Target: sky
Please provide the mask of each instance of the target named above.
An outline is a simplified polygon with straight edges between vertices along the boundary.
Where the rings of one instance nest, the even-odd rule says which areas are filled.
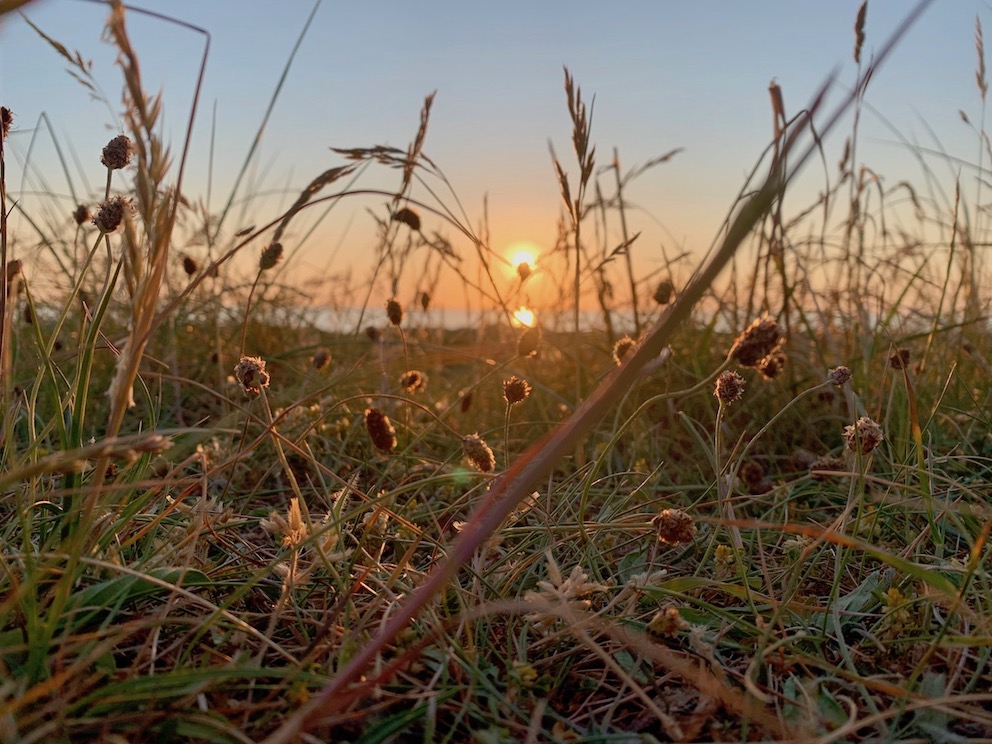
[[[684,149],[670,161],[647,172],[628,188],[630,233],[642,231],[633,251],[640,275],[659,270],[667,254],[703,255],[773,133],[768,87],[773,80],[781,86],[788,115],[798,112],[832,71],[837,71],[836,102],[856,77],[853,25],[861,0],[694,0],[556,1],[510,0],[482,3],[448,0],[420,3],[393,1],[150,0],[133,3],[208,30],[211,42],[184,192],[219,214],[227,199],[310,13],[314,16],[289,70],[226,227],[231,232],[276,216],[318,173],[345,162],[330,149],[389,145],[405,149],[416,130],[425,95],[437,90],[424,152],[442,169],[474,227],[479,226],[487,199],[492,249],[503,255],[522,240],[546,251],[554,244],[562,205],[549,153],[550,142],[573,182],[577,173],[563,88],[563,65],[568,67],[592,108],[592,135],[599,165],[608,165],[616,146],[624,170],[676,148]],[[98,151],[119,129],[121,81],[112,47],[100,39],[107,8],[85,0],[34,0],[22,12],[45,33],[92,62],[92,71],[110,104],[96,100],[66,72],[66,62],[16,14],[0,19],[0,100],[18,116],[9,146],[8,188],[23,204],[64,202],[68,216],[78,198],[99,199],[104,181]],[[983,105],[976,84],[975,22],[992,20],[986,1],[936,0],[869,84],[859,138],[859,158],[893,185],[903,179],[919,182],[919,165],[900,138],[946,151],[968,164],[979,161],[979,139],[958,114],[980,123]],[[164,95],[163,133],[178,154],[186,129],[205,37],[180,26],[132,12],[128,16],[130,36],[141,60],[147,89]],[[294,267],[310,278],[352,271],[353,280],[366,276],[375,241],[370,209],[383,215],[384,199],[354,198],[338,205],[294,255]],[[911,6],[902,0],[875,0],[868,5],[864,59],[870,59]],[[359,186],[390,189],[398,182],[397,173],[378,168],[364,174]],[[459,254],[471,255],[472,247],[439,221],[425,220],[425,228],[443,231]],[[830,168],[838,161],[849,123],[826,142]],[[936,159],[936,170],[952,184],[962,167],[945,157]],[[70,163],[68,179],[56,159],[56,143]],[[818,166],[808,189],[822,188],[823,168]],[[619,242],[619,226],[613,218],[607,241]],[[286,242],[304,238],[302,226]]]

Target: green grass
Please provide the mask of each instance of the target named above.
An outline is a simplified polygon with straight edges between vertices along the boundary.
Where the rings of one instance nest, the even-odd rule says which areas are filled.
[[[850,210],[824,219],[821,204],[783,214],[782,197],[792,184],[776,163],[798,165],[814,148],[806,118],[779,113],[775,141],[728,218],[718,247],[697,266],[684,256],[650,277],[634,277],[631,235],[618,247],[593,244],[591,219],[619,220],[634,179],[595,169],[592,120],[577,84],[565,73],[579,181],[556,159],[556,173],[568,212],[551,276],[562,277],[540,340],[509,325],[514,293],[492,278],[493,255],[426,151],[432,95],[408,150],[373,147],[340,151],[347,164],[315,176],[286,215],[241,235],[221,227],[171,191],[185,156],[157,139],[157,98],[146,98],[121,16],[108,23],[122,56],[133,159],[124,169],[107,168],[106,193],[134,198],[124,226],[105,232],[48,209],[15,223],[43,243],[37,259],[5,274],[0,364],[0,741],[568,741],[941,740],[992,739],[992,592],[988,565],[992,460],[988,275],[979,250],[989,236],[963,192],[952,203],[914,188],[907,221],[904,185],[876,199],[849,147],[829,186],[830,199]],[[397,188],[380,194],[372,289],[365,297],[365,275],[339,289],[342,306],[367,303],[363,332],[328,334],[299,311],[308,290],[291,282],[300,216],[367,192],[353,179],[382,166],[396,168]],[[415,305],[453,284],[492,321],[463,332],[427,327]],[[626,315],[646,330],[618,367],[612,356]],[[178,246],[198,231],[209,235],[209,254],[187,261]],[[479,273],[452,260],[446,231],[476,254]],[[580,329],[578,290],[604,320],[598,329]],[[641,299],[635,314],[606,290],[629,283]],[[529,394],[510,405],[504,383],[513,377],[529,382]],[[873,226],[899,216],[900,237],[879,238]],[[4,262],[24,238],[3,223]],[[262,256],[248,276],[229,259],[245,252]],[[412,369],[427,379],[422,388],[400,378]],[[861,112],[864,87],[842,106]]]

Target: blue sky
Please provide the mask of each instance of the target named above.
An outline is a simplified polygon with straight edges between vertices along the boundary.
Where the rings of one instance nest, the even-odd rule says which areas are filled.
[[[710,0],[658,0],[476,3],[448,0],[427,3],[323,1],[300,48],[265,134],[246,191],[272,193],[232,219],[231,231],[275,215],[318,173],[342,162],[328,147],[406,146],[416,129],[423,97],[438,90],[425,151],[445,171],[474,224],[481,218],[483,196],[488,194],[493,246],[498,252],[523,239],[547,248],[555,238],[560,201],[548,151],[550,139],[569,174],[576,174],[562,84],[562,66],[567,64],[588,99],[595,95],[592,132],[601,164],[606,164],[615,145],[626,167],[681,146],[685,152],[643,176],[627,194],[642,210],[631,215],[632,231],[644,231],[634,251],[643,272],[660,266],[662,252],[705,251],[772,131],[767,85],[774,79],[782,86],[788,112],[795,113],[834,68],[842,85],[854,81],[853,26],[860,0],[762,0],[747,3]],[[221,208],[313,2],[256,0],[172,0],[134,4],[176,16],[211,32],[212,42],[186,193],[205,198],[212,110],[217,109],[211,208]],[[974,20],[992,18],[985,1],[937,0],[869,86],[867,99],[909,139],[930,145],[930,129],[948,152],[974,164],[979,142],[958,116],[961,109],[976,123],[983,113],[975,81]],[[18,115],[11,149],[24,151],[42,112],[47,115],[64,150],[77,153],[92,190],[103,186],[98,150],[120,126],[111,113],[65,73],[63,61],[19,18],[0,20],[0,99]],[[203,42],[196,33],[131,13],[128,26],[149,88],[165,91],[164,131],[179,151]],[[82,0],[37,0],[24,11],[46,33],[93,62],[94,73],[115,109],[119,107],[120,80],[111,47],[99,40],[106,9]],[[371,250],[371,222],[363,211],[383,201],[356,200],[342,205],[307,245],[298,266],[323,272],[333,250],[335,266],[351,265],[360,276]],[[859,156],[891,184],[921,178],[913,157],[870,112],[862,124]],[[869,2],[865,59],[878,48],[911,5],[901,0]],[[46,135],[37,136],[31,157],[49,192],[67,196],[70,189],[53,161],[54,148]],[[37,175],[22,181],[18,162],[7,165],[10,188],[28,205],[42,185]],[[827,142],[830,167],[835,168],[849,125]],[[371,174],[361,183],[388,188],[397,181],[395,172]],[[953,186],[955,167],[937,160],[937,171]],[[74,188],[86,192],[83,176],[73,167]]]

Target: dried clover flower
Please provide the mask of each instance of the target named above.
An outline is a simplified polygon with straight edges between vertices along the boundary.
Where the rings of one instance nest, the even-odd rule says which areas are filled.
[[[889,355],[888,362],[890,367],[894,369],[901,370],[905,369],[909,366],[910,356],[910,351],[905,348],[898,348]]]
[[[332,358],[330,350],[326,347],[318,348],[311,359],[311,365],[314,369],[319,371],[324,369],[330,365]]]
[[[283,245],[279,242],[273,242],[264,249],[260,255],[259,264],[260,271],[265,271],[275,267],[281,259],[283,255]]]
[[[77,226],[81,226],[92,218],[88,205],[83,204],[79,204],[73,214],[73,218]]]
[[[529,396],[532,391],[532,387],[527,380],[518,378],[515,376],[511,376],[503,381],[503,396],[508,405],[512,406],[523,401]]]
[[[878,448],[884,439],[883,431],[880,425],[867,416],[861,416],[854,425],[849,425],[844,428],[844,435],[848,449],[866,455]]]
[[[421,227],[421,220],[419,214],[414,210],[408,207],[403,207],[398,210],[392,215],[392,219],[406,225],[415,231],[419,231]]]
[[[839,365],[839,366],[830,370],[827,376],[827,380],[838,387],[842,386],[851,380],[852,374],[850,368],[844,365]]]
[[[400,375],[400,384],[407,393],[419,393],[425,391],[428,380],[427,375],[418,370],[409,370]]]
[[[387,415],[375,408],[367,408],[364,413],[365,424],[371,440],[376,448],[384,452],[391,452],[396,446],[397,442],[395,431]]]
[[[391,324],[397,327],[401,326],[404,314],[403,308],[399,301],[394,298],[387,301],[386,306],[386,314]]]
[[[697,530],[696,524],[691,516],[683,510],[676,508],[672,509],[665,509],[650,521],[657,528],[659,541],[669,544],[678,544],[691,542],[694,538]]]
[[[466,435],[462,439],[462,446],[465,455],[474,468],[481,472],[486,473],[492,472],[495,468],[495,457],[493,452],[482,438],[477,434]]]
[[[781,331],[777,322],[771,316],[766,315],[756,319],[736,338],[731,350],[731,356],[743,366],[748,367],[755,367],[765,358],[775,351],[782,339]]]
[[[664,637],[674,637],[679,632],[687,628],[688,624],[681,616],[677,608],[673,607],[666,607],[655,614],[647,625],[648,632],[655,636]]]
[[[612,357],[617,366],[621,365],[623,360],[635,347],[635,342],[630,336],[626,335],[616,341],[612,350]]]
[[[101,203],[96,216],[93,220],[93,224],[104,233],[112,233],[118,228],[124,219],[126,214],[131,208],[131,199],[121,196],[114,196]]]
[[[121,169],[127,166],[133,157],[134,149],[131,141],[126,135],[122,134],[113,138],[102,150],[101,161],[108,169],[113,170]]]
[[[652,296],[655,302],[660,305],[665,305],[669,303],[674,293],[674,285],[668,278],[660,282],[656,288]]]
[[[746,381],[740,374],[735,371],[726,370],[720,374],[715,385],[714,394],[722,403],[729,404],[741,399],[746,386]]]
[[[540,326],[535,326],[525,330],[518,340],[517,351],[518,355],[522,357],[527,357],[537,355],[541,339],[541,333]]]
[[[234,371],[237,381],[247,395],[257,395],[261,393],[261,389],[269,386],[270,377],[266,370],[266,362],[259,357],[242,356]]]

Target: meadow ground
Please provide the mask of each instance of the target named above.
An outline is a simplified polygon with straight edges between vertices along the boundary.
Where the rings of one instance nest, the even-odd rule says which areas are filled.
[[[576,177],[555,161],[564,205],[556,306],[531,329],[516,324],[499,288],[463,271],[428,220],[442,222],[485,261],[490,247],[422,184],[444,176],[424,153],[432,98],[409,147],[343,150],[344,165],[317,175],[280,219],[242,234],[211,234],[212,218],[175,193],[184,155],[159,140],[159,99],[145,95],[121,10],[114,9],[107,32],[121,52],[127,130],[90,159],[108,183],[96,206],[70,215],[49,209],[7,231],[12,202],[2,170],[3,258],[0,348],[0,741],[586,741],[956,741],[992,739],[992,588],[988,566],[992,487],[992,361],[984,204],[903,183],[883,193],[855,160],[856,123],[819,202],[784,214],[783,199],[802,160],[821,151],[808,117],[776,109],[776,138],[732,211],[710,256],[674,260],[660,276],[636,277],[626,259],[637,244],[598,245],[593,221],[623,213],[629,179],[600,190],[587,103],[566,70]],[[393,167],[399,184],[382,198],[373,277],[360,276],[348,296],[364,298],[364,320],[353,331],[321,329],[304,309],[306,293],[279,274],[292,252],[295,219],[364,167]],[[443,283],[455,281],[477,300],[476,324],[463,330],[430,326],[426,313]],[[871,71],[868,67],[845,108],[859,111]],[[205,237],[211,253],[193,256],[187,230]],[[249,276],[232,267],[231,256],[257,255]],[[639,302],[623,305],[611,290],[629,284]],[[524,287],[533,267],[520,265],[515,282]]]

